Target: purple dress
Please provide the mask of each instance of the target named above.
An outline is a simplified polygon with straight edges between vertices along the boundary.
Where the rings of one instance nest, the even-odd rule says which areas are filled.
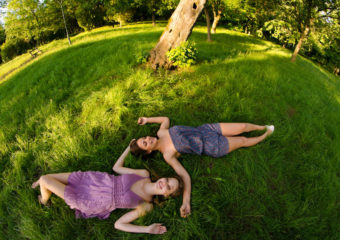
[[[111,175],[105,172],[91,171],[84,172],[78,171],[76,172],[72,172],[68,178],[68,183],[65,188],[64,196],[65,202],[69,205],[71,209],[75,209],[76,218],[88,218],[97,217],[101,219],[105,219],[109,217],[110,213],[117,208],[135,208],[138,204],[143,202],[143,199],[133,192],[130,189],[132,185],[143,177],[133,174],[126,174],[118,176]]]
[[[229,150],[229,145],[228,141],[226,137],[222,135],[221,129],[219,123],[213,124],[205,124],[200,126],[196,128],[187,126],[174,126],[169,129],[169,133],[175,148],[180,153],[198,154],[199,155],[203,154],[214,157],[221,157],[227,155]]]

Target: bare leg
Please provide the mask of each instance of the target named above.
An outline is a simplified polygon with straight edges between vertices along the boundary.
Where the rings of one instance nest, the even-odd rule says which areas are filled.
[[[39,197],[39,201],[43,204],[46,204],[50,197],[52,193],[53,193],[60,197],[64,200],[64,193],[66,185],[66,184],[64,184],[66,178],[66,183],[67,183],[67,179],[70,174],[71,173],[64,173],[62,174],[52,174],[41,176],[38,183],[40,185],[41,197]]]
[[[68,178],[70,174],[71,173],[59,173],[55,174],[47,174],[47,176],[52,177],[64,184],[66,185],[68,182]],[[39,179],[32,184],[32,188],[35,188],[40,185],[39,180],[41,179]]]
[[[231,137],[227,137],[229,144],[229,152],[231,152],[239,148],[244,147],[248,147],[253,146],[264,140],[271,132],[270,130],[267,130],[264,134],[258,137],[246,138],[248,137],[239,136]]]
[[[248,132],[258,130],[263,130],[267,127],[265,126],[257,125],[249,123],[220,123],[219,122],[222,133],[222,135],[227,136],[233,136],[238,135],[244,132]]]

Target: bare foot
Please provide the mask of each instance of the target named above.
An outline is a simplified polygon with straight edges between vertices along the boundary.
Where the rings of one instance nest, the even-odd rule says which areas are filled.
[[[42,198],[41,194],[40,196],[39,194],[38,199],[39,203],[43,205],[46,205],[47,201],[43,201]]]
[[[33,189],[40,185],[40,184],[39,180],[38,180],[34,182],[31,186]]]

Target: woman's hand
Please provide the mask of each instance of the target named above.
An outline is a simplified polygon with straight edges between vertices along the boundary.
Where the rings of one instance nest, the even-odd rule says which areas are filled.
[[[149,226],[148,227],[148,233],[153,234],[162,234],[166,232],[167,230],[165,226],[161,226],[163,225],[159,223],[155,223]]]
[[[181,217],[185,218],[189,216],[191,213],[191,208],[190,203],[183,203],[180,209]]]
[[[145,117],[140,117],[138,120],[138,124],[141,125],[145,125],[147,122],[147,118]]]

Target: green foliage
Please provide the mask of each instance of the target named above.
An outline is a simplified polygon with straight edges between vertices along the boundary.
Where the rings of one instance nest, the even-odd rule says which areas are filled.
[[[105,5],[106,9],[106,15],[105,19],[110,22],[114,21],[119,22],[120,26],[124,25],[128,21],[132,20],[133,14],[132,5],[133,7],[133,1],[131,0],[108,0]]]
[[[42,38],[42,32],[44,31],[43,24],[41,6],[40,2],[37,0],[11,0],[7,6],[8,10],[5,19],[5,26],[7,39],[21,38],[29,41],[35,39],[37,40]]]
[[[137,64],[143,64],[147,62],[149,55],[149,51],[142,51],[136,54],[136,60]]]
[[[118,13],[115,13],[112,17],[112,19],[116,21],[117,22],[119,22],[120,26],[124,25],[128,22],[132,20],[133,15],[132,12],[128,11],[124,12]]]
[[[102,26],[104,23],[105,9],[104,11],[102,1],[98,0],[80,0],[76,2],[76,9],[75,13],[77,21],[80,27],[87,31],[96,28],[94,27]]]
[[[182,67],[189,67],[194,64],[196,63],[197,54],[197,50],[195,47],[195,43],[190,41],[186,41],[179,44],[181,45],[176,48],[172,49],[166,53],[167,58],[168,56],[169,61],[173,62],[174,67],[175,66]]]
[[[5,33],[5,30],[1,24],[0,27],[0,47],[5,41],[6,37]]]
[[[22,39],[13,39],[15,40],[10,40],[5,42],[1,47],[1,57],[3,62],[6,62],[21,54],[25,52],[32,47],[31,46],[27,41],[26,41]]]
[[[298,32],[293,29],[291,25],[291,24],[281,20],[275,19],[271,20],[264,23],[263,30],[261,31],[265,31],[269,32],[271,37],[278,40],[278,42],[279,42],[285,45],[288,44],[295,44],[298,39]]]

